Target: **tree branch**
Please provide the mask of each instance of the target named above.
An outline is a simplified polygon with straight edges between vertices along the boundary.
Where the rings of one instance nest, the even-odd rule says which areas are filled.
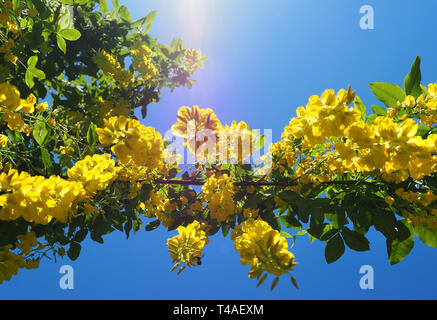
[[[294,186],[298,184],[298,182],[294,180],[290,181],[280,181],[276,182],[260,181],[252,181],[234,182],[233,184],[236,186]],[[206,181],[198,180],[158,180],[160,179],[152,181],[156,184],[169,185],[203,185]],[[345,181],[332,181],[322,182],[322,184],[335,185],[342,185],[340,184],[352,185],[367,182],[358,180],[349,180]]]

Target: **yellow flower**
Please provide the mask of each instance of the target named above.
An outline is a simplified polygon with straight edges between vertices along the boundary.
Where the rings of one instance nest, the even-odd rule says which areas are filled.
[[[26,255],[30,254],[32,248],[38,245],[38,242],[36,237],[35,236],[34,232],[29,232],[23,235],[19,235],[17,238],[19,241],[17,247]]]
[[[163,151],[164,143],[161,134],[151,127],[147,127],[141,124],[138,120],[128,119],[123,116],[112,117],[108,120],[104,119],[105,125],[104,129],[99,128],[95,130],[103,147],[112,145],[111,151],[115,153],[118,162],[123,165],[133,165],[147,167],[149,172],[153,172],[163,167]]]
[[[158,72],[155,66],[152,64],[151,57],[153,53],[152,50],[140,42],[138,41],[134,43],[131,49],[132,63],[134,67],[138,72],[142,81],[147,81],[155,77]]]
[[[40,259],[38,258],[32,258],[26,257],[31,253],[32,249],[38,246],[36,249],[43,247],[45,245],[39,244],[33,232],[28,232],[28,233],[20,235],[16,238],[19,240],[15,243],[16,248],[20,251],[16,253],[12,251],[12,245],[4,246],[2,249],[0,246],[0,284],[5,280],[10,280],[13,275],[16,275],[21,268],[32,269],[38,268]]]
[[[309,101],[306,107],[299,107],[296,112],[298,117],[291,119],[289,123],[285,128],[282,137],[285,141],[290,142],[303,137],[303,146],[307,148],[312,148],[318,144],[323,144],[331,138],[345,135],[349,127],[354,123],[360,120],[361,116],[361,112],[355,109],[349,109],[348,105],[354,100],[355,92],[351,92],[350,86],[347,91],[342,89],[337,94],[332,90],[326,90],[321,97],[315,96],[310,97]]]
[[[8,137],[2,134],[0,134],[0,145],[4,147],[7,146],[9,139]]]
[[[389,206],[393,205],[393,204],[395,201],[396,200],[392,197],[388,195],[386,195],[384,199],[385,201]]]
[[[43,103],[38,104],[36,108],[40,111],[43,112],[47,111],[47,110],[49,106],[47,102],[43,102]]]
[[[240,123],[234,122],[229,127],[228,125],[219,127],[218,140],[219,157],[221,161],[236,161],[241,164],[244,160],[248,161],[248,157],[255,151],[255,145],[256,135],[244,121],[238,122]]]
[[[174,262],[176,262],[175,266],[173,267],[172,271],[178,267],[181,262],[185,263],[188,267],[195,266],[202,255],[202,251],[204,247],[209,241],[209,240],[205,232],[201,228],[201,226],[197,220],[185,227],[180,225],[176,230],[180,233],[172,238],[168,239],[167,243],[168,249]],[[179,272],[182,271],[185,266],[183,266]]]
[[[93,60],[99,68],[101,68],[105,74],[109,75],[114,81],[119,82],[121,86],[125,87],[135,80],[133,75],[127,70],[123,69],[118,61],[108,53],[101,49],[93,56]]]
[[[88,195],[93,196],[97,192],[105,189],[118,177],[118,173],[120,169],[115,166],[115,161],[111,158],[110,154],[96,155],[90,156],[86,156],[84,160],[77,161],[75,165],[66,172],[70,181],[74,181],[81,182]]]
[[[84,212],[88,213],[92,213],[99,214],[99,212],[96,207],[87,203],[85,204],[84,205]]]
[[[17,111],[21,103],[20,93],[17,88],[11,85],[6,83],[2,83],[1,85],[0,83],[0,105],[4,106],[7,109],[11,111]]]
[[[245,218],[250,219],[256,219],[258,216],[259,209],[254,209],[246,208],[244,209],[243,210],[243,214]]]
[[[235,192],[235,188],[233,184],[227,174],[224,174],[216,178],[213,174],[205,183],[202,187],[203,199],[207,204],[207,208],[209,209],[211,218],[215,219],[219,222],[227,221],[230,216],[235,213],[236,208],[235,206],[235,202],[233,198]]]
[[[32,94],[30,94],[26,100],[21,100],[20,106],[19,106],[18,110],[22,110],[23,112],[28,114],[33,113],[35,109],[35,105],[37,101],[36,97]]]
[[[231,239],[234,240],[234,247],[240,254],[241,263],[244,265],[250,264],[251,268],[249,275],[250,278],[259,278],[264,271],[279,276],[290,271],[297,264],[294,260],[294,255],[288,249],[288,244],[286,239],[280,235],[279,231],[272,229],[268,223],[259,218],[255,220],[253,219],[244,222],[240,225],[236,226],[231,235]]]
[[[24,133],[29,134],[31,130],[31,129],[29,125],[25,124],[20,114],[18,113],[7,110],[7,111],[2,114],[1,119],[7,122],[8,124],[9,129],[13,130],[17,130]]]
[[[186,49],[184,53],[186,63],[188,71],[191,75],[196,70],[200,61],[201,52],[197,50],[193,49]]]
[[[193,137],[198,132],[206,129],[215,132],[219,129],[221,125],[220,122],[212,109],[202,109],[197,106],[188,107],[184,106],[178,110],[177,118],[178,122],[172,126],[171,131],[172,129],[173,134],[186,138]]]
[[[47,224],[54,218],[58,221],[63,223],[67,222],[68,218],[76,212],[78,203],[84,200],[85,194],[82,183],[69,181],[63,179],[57,176],[52,176],[48,178],[40,176],[31,176],[25,172],[19,173],[12,169],[7,172],[0,173],[0,191],[2,194],[0,197],[0,220],[14,220],[22,216],[26,221],[41,224]]]

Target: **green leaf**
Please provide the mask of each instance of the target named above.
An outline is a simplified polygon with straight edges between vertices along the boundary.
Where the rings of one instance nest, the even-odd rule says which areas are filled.
[[[339,229],[343,227],[344,225],[348,223],[344,210],[339,210],[338,212],[334,213],[326,213],[325,216],[327,219],[333,223],[333,227],[337,229]]]
[[[38,61],[38,57],[36,56],[32,56],[28,59],[27,64],[29,69],[30,68],[35,67]]]
[[[27,68],[25,75],[25,82],[30,89],[32,89],[34,85],[33,77],[34,79],[34,77],[32,72],[28,69]]]
[[[70,245],[70,246],[67,252],[68,257],[73,261],[75,261],[79,256],[81,250],[81,246],[79,243],[75,242],[71,242]]]
[[[327,241],[336,234],[338,233],[338,229],[336,229],[333,225],[327,224],[323,227],[319,237],[321,241]]]
[[[397,231],[396,224],[397,221],[395,216],[393,212],[389,211],[381,210],[375,210],[373,217],[373,221],[375,229],[380,232],[383,233],[386,238],[390,239],[394,239],[396,236]]]
[[[367,125],[371,125],[375,120],[378,116],[378,115],[374,113],[370,115],[369,115],[366,120],[365,122]]]
[[[99,0],[99,4],[100,10],[103,14],[105,14],[109,12],[108,7],[107,0]]]
[[[361,113],[361,119],[364,120],[366,116],[366,107],[360,97],[356,96],[354,102],[354,108],[360,111]]]
[[[260,135],[255,138],[254,146],[255,150],[259,150],[260,149],[264,146],[265,142],[265,135]]]
[[[153,11],[148,14],[148,15],[144,17],[139,19],[132,24],[132,28],[134,28],[151,24],[154,20],[157,13],[157,11]]]
[[[288,233],[284,231],[282,231],[280,232],[281,236],[282,236],[286,238],[292,238],[292,236]]]
[[[121,18],[125,21],[130,23],[132,20],[132,18],[127,7],[123,5],[124,6],[121,6],[118,13],[119,13],[120,17]]]
[[[421,60],[420,56],[417,56],[411,68],[411,70],[406,77],[404,81],[404,86],[406,94],[414,96],[415,98],[419,97],[422,93],[422,89],[420,85],[421,79],[421,75],[420,64]]]
[[[277,217],[273,211],[265,211],[260,213],[260,217],[269,224],[272,228],[276,230],[281,231],[281,225],[278,215]]]
[[[230,230],[231,225],[228,223],[224,224],[222,226],[222,233],[225,238],[228,234]]]
[[[63,37],[58,34],[57,33],[56,39],[57,37],[57,44],[60,50],[65,54],[66,54],[66,43]]]
[[[41,148],[41,158],[45,168],[49,171],[53,168],[53,166],[50,154],[46,148]]]
[[[47,127],[46,123],[45,123],[41,121],[37,121],[34,126],[32,134],[36,142],[41,146],[42,146],[47,142],[46,139],[49,133],[49,129]]]
[[[87,140],[88,146],[90,146],[93,150],[92,146],[93,148],[97,143],[97,141],[96,136],[97,138],[96,131],[96,125],[92,122],[91,122],[88,129],[87,134]]]
[[[430,228],[427,224],[422,224],[424,225],[414,227],[414,232],[424,244],[434,248],[437,248],[437,230],[434,230]]]
[[[146,34],[151,30],[152,27],[152,24],[150,23],[151,24],[147,24],[146,27],[145,27],[143,32],[141,33]]]
[[[19,7],[20,3],[20,0],[12,0],[13,8],[13,10],[15,10]]]
[[[155,220],[151,222],[146,225],[145,230],[147,231],[151,231],[155,229],[161,224],[160,220]]]
[[[388,108],[396,108],[398,101],[404,101],[406,96],[402,88],[397,85],[392,84],[388,83],[378,82],[373,82],[375,83],[370,83],[370,87],[372,91],[378,99],[384,103]]]
[[[104,241],[101,235],[94,232],[91,232],[90,235],[91,239],[96,242],[99,243],[103,244],[104,242]]]
[[[126,235],[127,240],[129,237],[130,232],[132,229],[133,224],[131,219],[128,219],[124,226],[124,231]]]
[[[345,242],[348,247],[353,250],[358,251],[366,251],[370,250],[369,243],[369,241],[360,233],[356,231],[351,230],[346,227],[344,227],[342,231],[342,235]]]
[[[387,240],[387,250],[388,254],[389,262],[392,265],[396,264],[403,260],[410,252],[414,246],[414,231],[411,225],[407,222],[406,218],[402,220],[400,220],[408,229],[410,231],[410,235],[407,239],[400,241],[396,239],[394,240]]]
[[[426,86],[422,85],[419,86],[421,86],[422,94],[425,96],[429,95],[428,94],[428,88]]]
[[[38,69],[34,67],[30,68],[27,70],[32,73],[34,77],[39,78],[37,79],[42,80],[46,78],[46,77],[45,73],[41,70]]]
[[[303,227],[301,223],[293,216],[290,214],[286,214],[288,215],[284,215],[280,216],[280,219],[282,223],[286,228],[293,229],[300,229]]]
[[[145,18],[144,25],[151,24],[154,20],[157,14],[157,11],[155,10],[153,11],[151,11]]]
[[[419,125],[416,135],[416,136],[420,136],[424,138],[426,138],[426,135],[430,132],[432,128],[426,125]]]
[[[371,105],[371,107],[374,112],[374,114],[381,116],[386,116],[387,114],[387,110],[382,107],[381,107],[377,105]]]
[[[67,9],[67,11],[65,11],[60,19],[58,25],[60,30],[65,29],[69,26],[70,22],[70,13]]]
[[[337,234],[328,241],[326,246],[325,249],[325,258],[328,264],[334,262],[340,258],[343,254],[345,250],[345,246],[343,240],[340,235],[341,234]]]
[[[64,29],[59,32],[59,35],[66,39],[66,40],[73,41],[77,40],[81,37],[81,33],[78,30],[74,29]]]
[[[76,232],[76,233],[73,239],[75,241],[80,243],[81,242],[85,239],[88,233],[88,229],[84,228],[83,228]]]
[[[112,0],[112,2],[115,13],[119,13],[118,12],[120,8],[120,5],[119,0]]]

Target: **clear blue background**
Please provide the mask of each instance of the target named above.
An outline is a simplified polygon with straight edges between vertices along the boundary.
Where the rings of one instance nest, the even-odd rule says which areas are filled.
[[[423,83],[437,82],[437,62],[435,52],[437,7],[434,0],[400,1],[340,0],[279,0],[275,1],[223,0],[136,0],[119,2],[128,6],[134,19],[140,18],[152,10],[159,10],[151,34],[169,45],[173,38],[181,37],[188,46],[199,49],[209,58],[204,68],[194,75],[198,82],[192,90],[178,89],[173,93],[165,90],[161,102],[151,106],[145,124],[153,126],[163,133],[175,122],[177,109],[182,105],[195,105],[213,108],[223,124],[235,120],[244,120],[254,128],[273,130],[273,140],[277,142],[284,127],[295,113],[296,107],[306,104],[308,97],[329,88],[337,90],[351,85],[368,107],[377,102],[367,85],[371,82],[380,81],[401,84],[416,56],[421,54]],[[268,291],[271,279],[256,290],[256,280],[247,279],[249,267],[241,265],[231,240],[219,234],[213,237],[206,248],[202,266],[185,270],[180,276],[168,272],[172,265],[166,245],[167,238],[177,234],[160,228],[152,232],[141,231],[127,240],[122,233],[116,232],[104,238],[104,245],[85,240],[80,258],[74,263],[66,259],[56,264],[45,259],[38,270],[23,270],[9,282],[0,285],[0,299],[435,299],[437,295],[435,272],[437,265],[437,251],[424,245],[417,239],[412,253],[398,265],[389,266],[384,237],[370,229],[371,251],[359,254],[347,248],[343,258],[328,266],[324,258],[324,243],[311,243],[307,237],[300,237],[292,250],[299,264],[294,273],[301,287],[297,291],[286,277],[282,278],[273,292]],[[59,287],[59,269],[62,264],[71,264],[75,271],[75,289],[62,291]],[[375,290],[361,290],[359,286],[360,275],[359,270],[362,265],[372,265],[375,273]],[[375,30],[360,30],[360,6],[373,5],[375,12]]]

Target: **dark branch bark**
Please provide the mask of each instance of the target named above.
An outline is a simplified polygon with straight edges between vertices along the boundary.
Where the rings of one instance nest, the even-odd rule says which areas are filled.
[[[234,186],[294,186],[298,184],[298,182],[294,180],[292,181],[280,181],[276,182],[260,181],[252,181],[234,182]],[[206,181],[198,180],[154,180],[154,184],[173,185],[203,185]],[[332,181],[322,182],[322,184],[339,185],[345,184],[350,185],[362,183],[366,183],[368,182],[357,180],[348,180],[346,181]]]

